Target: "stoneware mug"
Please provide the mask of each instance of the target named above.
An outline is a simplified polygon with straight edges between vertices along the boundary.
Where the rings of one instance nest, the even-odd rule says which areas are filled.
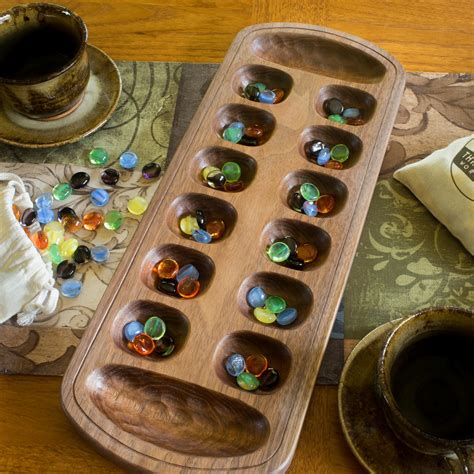
[[[409,447],[426,454],[452,457],[457,460],[460,471],[464,473],[471,473],[468,456],[470,451],[474,448],[474,375],[474,312],[453,308],[435,308],[422,311],[403,320],[389,335],[379,359],[376,386],[383,408],[386,419],[396,436]],[[444,360],[443,352],[447,354],[456,354],[461,363]],[[459,423],[463,427],[461,436],[454,434],[459,432]],[[450,425],[454,427],[452,433],[447,434]],[[466,429],[465,421],[471,420]],[[409,411],[412,402],[413,412]],[[471,359],[466,361],[465,354]],[[401,397],[405,397],[406,404]]]
[[[44,3],[33,3],[14,7],[0,14],[0,98],[6,110],[12,110],[33,119],[49,120],[67,115],[79,106],[83,98],[90,74],[87,52],[87,29],[81,18],[71,11],[62,6]]]

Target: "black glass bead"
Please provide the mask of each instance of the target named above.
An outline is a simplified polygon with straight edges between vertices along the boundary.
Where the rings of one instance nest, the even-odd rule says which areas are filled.
[[[272,368],[267,368],[262,374],[259,378],[260,383],[259,388],[264,391],[268,391],[274,389],[278,383],[280,378],[278,371]]]
[[[156,343],[155,352],[164,357],[168,356],[174,351],[175,347],[175,342],[173,338],[170,336],[166,335],[157,341],[155,341]]]
[[[324,102],[323,107],[327,115],[340,115],[344,112],[344,107],[342,103],[339,99],[335,98],[330,98],[332,99],[328,99]]]
[[[221,188],[226,184],[227,180],[224,174],[219,172],[215,172],[217,173],[210,173],[207,178],[207,181],[210,186],[216,188]]]
[[[161,166],[157,163],[147,163],[142,169],[142,175],[144,179],[149,180],[158,178],[161,172]]]
[[[298,244],[296,240],[291,236],[286,236],[282,239],[278,239],[279,242],[282,242],[289,246],[290,251],[290,255],[295,255],[297,251]]]
[[[207,222],[206,217],[204,213],[201,209],[197,209],[196,212],[196,219],[199,226],[202,230],[206,230],[207,224]]]
[[[60,209],[59,208],[57,215],[59,221],[63,220],[62,219],[65,215],[69,215],[76,216],[75,210],[69,207],[64,207]]]
[[[91,253],[90,249],[86,246],[84,245],[80,245],[76,250],[73,255],[73,259],[75,263],[81,264],[86,262],[90,260],[91,258]]]
[[[319,153],[325,146],[325,145],[322,141],[318,140],[313,140],[308,142],[307,142],[304,147],[305,155],[310,159],[316,160]]]
[[[238,143],[243,145],[250,146],[257,146],[259,143],[257,138],[255,137],[250,137],[246,135],[244,135]]]
[[[88,173],[84,172],[78,172],[74,174],[73,174],[70,179],[70,184],[73,189],[79,189],[83,188],[88,184],[90,180],[90,176]]]
[[[20,222],[23,226],[28,227],[32,225],[37,219],[37,215],[36,211],[32,208],[28,208],[26,209],[25,209],[20,219]]]
[[[287,260],[284,261],[283,264],[288,267],[297,270],[301,270],[304,266],[305,264],[303,260],[293,255],[290,255]]]
[[[294,192],[296,193],[291,194],[288,201],[289,206],[294,210],[298,212],[302,212],[302,207],[305,201],[304,197],[298,192]]]
[[[254,101],[258,101],[258,98],[260,94],[260,91],[258,87],[252,84],[248,84],[244,89],[243,94],[244,97],[250,100]]]
[[[172,295],[177,295],[177,285],[178,283],[176,279],[161,279],[158,283],[158,289],[164,292],[165,293]]]
[[[118,182],[120,178],[120,174],[118,170],[111,168],[106,168],[101,174],[101,179],[104,184],[109,185],[114,185]]]
[[[56,272],[57,277],[59,277],[63,279],[67,279],[72,278],[76,270],[76,264],[67,260],[63,260],[65,261],[60,262],[57,267]]]

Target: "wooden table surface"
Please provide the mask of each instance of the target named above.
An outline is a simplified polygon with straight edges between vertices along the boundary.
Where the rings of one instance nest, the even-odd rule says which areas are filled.
[[[407,71],[468,72],[474,71],[472,3],[467,0],[457,0],[454,4],[447,0],[402,1],[348,0],[244,0],[240,1],[224,0],[98,0],[79,1],[55,0],[81,14],[89,29],[89,42],[105,50],[113,59],[194,62],[220,62],[236,33],[249,24],[278,21],[290,21],[323,25],[360,36],[375,43],[395,55]],[[60,377],[0,376],[0,472],[122,472],[114,464],[101,456],[77,434],[62,412],[60,402]],[[314,391],[296,454],[290,469],[290,473],[357,473],[362,469],[346,444],[339,425],[337,410],[337,388],[317,386]],[[0,0],[0,11],[15,5],[11,1]]]

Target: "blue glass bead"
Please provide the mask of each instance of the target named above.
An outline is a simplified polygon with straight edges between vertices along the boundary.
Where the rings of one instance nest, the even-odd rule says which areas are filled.
[[[235,353],[230,356],[226,359],[225,366],[226,370],[231,376],[236,377],[244,372],[246,366],[244,357],[239,354]]]
[[[135,336],[139,334],[144,332],[144,325],[138,321],[131,321],[124,326],[123,330],[123,334],[126,339],[132,343],[135,337]]]
[[[179,282],[184,279],[184,278],[189,277],[194,280],[199,280],[199,276],[200,276],[199,272],[195,266],[191,264],[186,264],[188,265],[183,266],[178,272],[175,278]]]
[[[59,289],[61,295],[67,298],[74,298],[78,296],[81,292],[82,290],[82,282],[77,280],[72,279],[68,279],[62,283]]]
[[[46,224],[55,220],[55,215],[53,210],[49,208],[39,208],[37,212],[37,217],[38,221],[42,224]]]
[[[348,108],[343,111],[342,116],[345,118],[358,118],[360,115],[360,109],[356,108]]]
[[[294,322],[296,319],[298,315],[297,310],[294,308],[286,308],[286,309],[277,315],[277,317],[276,322],[280,325],[285,326],[290,324]]]
[[[36,208],[40,209],[45,208],[51,208],[53,203],[53,197],[51,193],[44,193],[40,195],[35,199]]]
[[[120,166],[125,169],[130,169],[128,170],[135,168],[138,162],[138,156],[134,153],[130,151],[123,152],[119,159]]]
[[[326,147],[323,147],[317,156],[317,164],[321,166],[323,166],[330,161],[330,148]]]
[[[108,248],[104,246],[96,246],[91,249],[91,256],[94,261],[100,263],[106,262],[110,256],[110,252]]]
[[[105,189],[95,189],[91,192],[90,197],[91,201],[93,205],[100,207],[106,206],[110,199],[109,194]]]
[[[268,296],[265,292],[262,287],[256,287],[252,288],[247,294],[247,301],[250,306],[254,308],[263,307]]]
[[[307,215],[311,217],[313,217],[317,216],[318,212],[317,204],[315,202],[309,201],[305,201],[302,208],[303,212]]]
[[[194,230],[192,234],[192,238],[196,241],[200,243],[209,244],[212,240],[212,236],[206,231],[202,229],[196,229],[198,230]]]
[[[276,100],[276,93],[271,90],[265,90],[259,93],[258,100],[259,102],[269,104],[273,104]]]
[[[239,128],[243,130],[245,128],[245,124],[241,122],[233,122],[228,126],[234,128]]]

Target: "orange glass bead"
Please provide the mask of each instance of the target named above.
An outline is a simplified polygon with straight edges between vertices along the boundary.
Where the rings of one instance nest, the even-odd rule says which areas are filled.
[[[18,206],[14,204],[12,204],[12,208],[15,218],[19,221],[21,216],[21,212]]]
[[[279,88],[276,88],[272,90],[275,94],[275,100],[273,103],[275,104],[280,102],[284,99],[285,95],[285,91],[284,90]]]
[[[256,124],[252,125],[244,128],[244,135],[249,136],[247,137],[259,138],[263,136],[264,132],[263,128],[260,126]]]
[[[29,238],[31,238],[31,233],[27,227],[22,227],[24,231]]]
[[[31,235],[30,238],[34,245],[38,250],[43,250],[47,249],[48,245],[48,238],[46,234],[46,233],[41,230],[39,230]]]
[[[83,215],[83,226],[86,230],[90,230],[91,231],[95,230],[103,224],[104,218],[103,213],[98,211],[92,211]]]
[[[69,214],[67,214],[62,217],[61,222],[64,228],[67,232],[74,233],[78,231],[82,228],[82,222],[80,218],[75,215]]]
[[[315,260],[318,254],[317,248],[312,244],[308,243],[306,243],[298,245],[296,253],[297,253],[297,257],[305,263],[309,263]]]
[[[323,166],[330,169],[334,169],[339,170],[343,169],[343,163],[337,161],[331,160],[330,160]]]
[[[224,186],[224,190],[228,192],[239,192],[244,188],[244,184],[243,181],[237,181],[235,182],[226,182]]]
[[[157,274],[159,278],[164,278],[169,279],[174,278],[177,274],[179,270],[179,265],[177,261],[171,258],[165,258],[157,263],[153,268],[153,272]]]
[[[199,293],[200,289],[200,284],[199,280],[194,279],[190,277],[185,277],[184,279],[180,280],[177,286],[177,291],[180,296],[187,299],[193,298]]]
[[[155,348],[155,343],[153,339],[148,335],[144,333],[139,333],[141,334],[136,335],[133,341],[133,348],[138,354],[143,356],[147,356],[153,352]]]
[[[332,212],[335,206],[335,198],[331,195],[321,195],[316,202],[318,213],[325,214]]]
[[[268,362],[265,356],[260,354],[256,355],[251,355],[246,358],[246,371],[258,377],[268,368]]]
[[[224,221],[219,219],[220,220],[214,220],[207,223],[206,228],[207,231],[211,236],[213,240],[216,240],[220,238],[224,235],[225,231],[225,225]]]
[[[355,126],[357,126],[365,124],[365,120],[361,117],[356,117],[358,118],[347,118],[347,124]]]
[[[133,342],[129,341],[127,341],[127,348],[132,351],[135,351],[133,344]]]

